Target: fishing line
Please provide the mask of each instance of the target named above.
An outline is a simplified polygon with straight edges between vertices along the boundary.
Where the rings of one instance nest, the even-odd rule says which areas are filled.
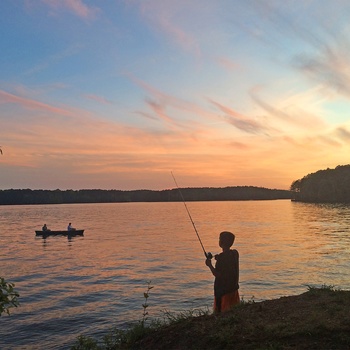
[[[207,259],[211,259],[212,257],[212,255],[209,251],[208,253],[206,252],[199,235],[194,222],[189,211],[183,196],[181,191],[174,176],[172,172],[171,173],[172,177],[179,192],[182,200],[187,212],[194,229],[198,239],[203,251],[205,256]]]

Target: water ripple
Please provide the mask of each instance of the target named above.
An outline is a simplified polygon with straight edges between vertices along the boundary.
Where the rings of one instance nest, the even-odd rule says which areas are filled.
[[[39,206],[3,206],[0,215],[1,273],[8,281],[15,282],[20,295],[21,306],[13,310],[10,317],[0,317],[0,348],[6,350],[21,349],[69,349],[79,334],[101,336],[113,326],[123,327],[142,318],[142,305],[148,281],[153,285],[148,302],[150,317],[164,317],[164,310],[177,311],[200,308],[212,310],[213,277],[204,263],[204,256],[182,203],[125,203],[121,204],[86,204]],[[331,284],[343,289],[350,289],[349,234],[350,211],[348,206],[316,205],[285,201],[250,201],[246,202],[193,202],[187,203],[207,251],[218,253],[218,233],[223,230],[232,230],[236,235],[236,246],[240,253],[240,295],[245,299],[261,300],[302,293],[311,285]],[[46,221],[52,229],[66,227],[67,217],[78,227],[85,228],[85,236],[68,239],[64,237],[37,238],[33,232]]]

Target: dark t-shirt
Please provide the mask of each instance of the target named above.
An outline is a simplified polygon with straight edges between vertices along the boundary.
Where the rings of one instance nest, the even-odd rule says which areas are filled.
[[[239,255],[236,249],[220,253],[216,258],[217,260],[215,267],[218,274],[215,279],[214,286],[214,294],[217,298],[221,298],[224,295],[235,291],[239,289],[238,279],[239,273]]]

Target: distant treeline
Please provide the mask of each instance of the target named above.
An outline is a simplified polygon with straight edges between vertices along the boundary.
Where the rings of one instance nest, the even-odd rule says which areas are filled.
[[[320,170],[314,173],[309,174],[300,179],[293,182],[290,189],[293,191],[293,198],[298,201],[309,202],[314,202],[318,203],[322,202],[335,203],[350,203],[350,165],[346,165],[340,166],[340,165],[333,169]]]
[[[158,191],[152,190],[134,190],[130,191],[114,190],[42,190],[20,189],[11,189],[7,190],[0,190],[0,205],[37,204],[52,204],[75,203],[105,203],[128,202],[163,202],[182,201],[181,195],[178,189],[162,190]],[[292,194],[291,191],[285,190],[270,189],[250,186],[240,186],[238,187],[212,188],[182,188],[180,189],[185,201],[215,201],[238,200],[262,200],[285,199],[290,199]]]

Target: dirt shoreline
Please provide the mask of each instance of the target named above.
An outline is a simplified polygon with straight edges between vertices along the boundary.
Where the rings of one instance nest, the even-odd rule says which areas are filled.
[[[254,303],[245,303],[222,315],[207,315],[196,317],[191,317],[154,330],[133,344],[129,344],[131,349],[155,350],[160,349],[233,349],[237,350],[278,349],[323,349],[350,350],[350,291],[339,291],[328,288],[312,289],[300,295],[283,297],[278,299]]]

